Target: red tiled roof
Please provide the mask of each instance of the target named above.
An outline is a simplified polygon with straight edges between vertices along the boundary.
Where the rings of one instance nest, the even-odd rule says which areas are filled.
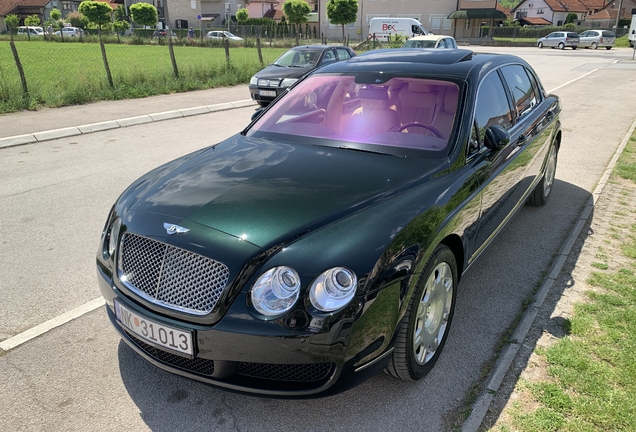
[[[588,12],[589,8],[579,0],[544,0],[551,10],[557,12]]]
[[[525,18],[520,18],[519,21],[529,25],[552,25],[552,23],[546,19],[541,17],[523,17]]]
[[[589,20],[608,20],[606,19],[616,20],[617,14],[617,9],[605,9],[586,17],[586,21]],[[627,14],[623,8],[620,19],[630,19],[631,15]]]
[[[607,2],[604,0],[580,0],[580,2],[584,4],[586,6],[592,11],[596,10],[600,10],[607,6]]]
[[[497,1],[496,8],[496,9],[502,12],[508,16],[512,16],[511,11],[511,9],[503,7]]]
[[[45,7],[52,0],[0,0],[0,16],[5,16],[9,14],[18,7]]]

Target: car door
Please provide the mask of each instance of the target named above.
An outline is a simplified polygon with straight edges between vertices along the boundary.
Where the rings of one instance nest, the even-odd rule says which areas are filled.
[[[590,40],[591,38],[589,37],[591,32],[589,31],[585,31],[579,35],[579,46],[584,47],[589,47],[590,45]]]
[[[481,152],[479,156],[481,164],[477,168],[482,186],[481,211],[475,246],[476,250],[473,260],[503,227],[510,218],[524,203],[541,169],[549,141],[546,137],[544,130],[547,124],[539,109],[543,96],[535,79],[531,78],[523,65],[516,64],[504,66],[484,79],[478,94],[475,115],[476,140]],[[510,135],[510,143],[501,149],[487,149],[484,144],[486,129],[494,124],[504,127]]]

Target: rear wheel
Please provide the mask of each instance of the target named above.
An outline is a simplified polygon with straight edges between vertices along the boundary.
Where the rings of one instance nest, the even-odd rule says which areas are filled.
[[[572,49],[575,50],[578,48],[575,46],[573,46]]]
[[[454,254],[446,245],[438,245],[428,260],[419,283],[411,299],[404,317],[399,326],[393,355],[387,367],[387,371],[397,378],[413,381],[423,378],[433,367],[440,355],[447,338],[455,306],[458,272]]]
[[[558,46],[559,49],[562,50],[564,49],[565,45],[563,43],[559,43]]]
[[[547,163],[543,177],[532,192],[528,200],[528,204],[535,206],[541,206],[547,203],[552,191],[555,176],[557,161],[557,149],[555,145],[551,145],[550,152],[548,158]]]
[[[592,42],[591,47],[594,51],[595,50],[598,48],[598,44],[596,42]]]
[[[543,42],[538,42],[538,48],[543,48]]]
[[[606,50],[611,50],[612,46],[608,46],[607,45]]]

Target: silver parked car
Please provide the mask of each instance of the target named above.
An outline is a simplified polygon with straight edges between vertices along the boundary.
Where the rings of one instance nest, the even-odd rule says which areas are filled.
[[[64,38],[75,37],[86,37],[85,32],[82,28],[74,27],[63,27],[62,29],[55,32],[54,35],[59,36],[63,36]]]
[[[558,47],[559,49],[563,49],[566,47],[571,47],[574,51],[579,45],[579,36],[576,32],[558,31],[557,32],[553,32],[544,37],[537,40],[537,46],[542,49],[544,46],[553,48]]]
[[[616,35],[612,31],[604,30],[589,30],[584,32],[579,35],[579,45],[580,47],[596,49],[599,47],[604,47],[608,50],[610,50],[614,44]]]

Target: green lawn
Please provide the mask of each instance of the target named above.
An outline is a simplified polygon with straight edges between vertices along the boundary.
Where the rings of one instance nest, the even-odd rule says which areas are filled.
[[[17,41],[15,45],[25,72],[30,97],[27,101],[23,96],[17,68],[8,42],[0,42],[0,113],[35,108],[40,105],[54,107],[100,100],[134,98],[152,95],[248,83],[252,75],[263,67],[259,62],[256,48],[230,48],[230,65],[226,64],[225,51],[221,48],[174,46],[174,52],[181,79],[174,79],[168,46],[109,44],[105,46],[114,84],[113,90],[109,87],[98,43],[49,43],[41,41]],[[284,52],[285,48],[262,48],[264,64],[270,63]]]

